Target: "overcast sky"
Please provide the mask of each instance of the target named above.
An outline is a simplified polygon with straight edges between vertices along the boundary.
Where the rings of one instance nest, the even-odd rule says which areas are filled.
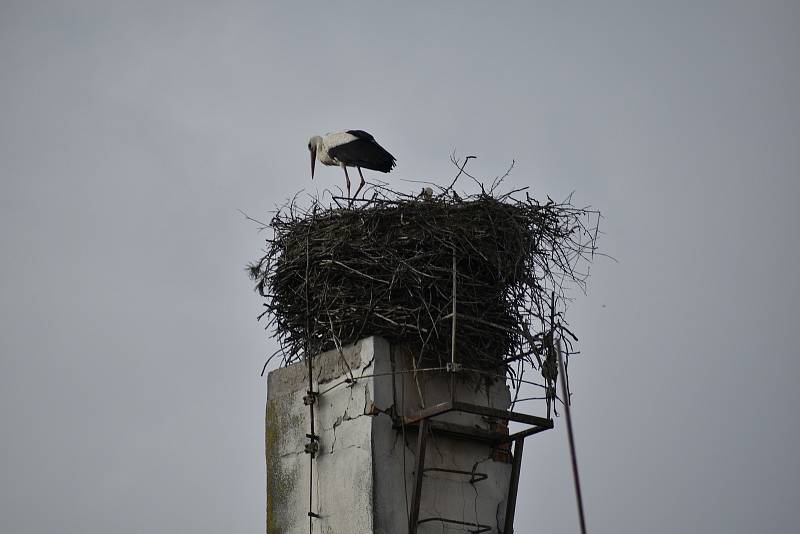
[[[310,135],[340,129],[367,129],[399,159],[391,183],[409,192],[420,186],[402,180],[451,181],[450,152],[478,155],[469,168],[491,178],[517,159],[509,187],[531,186],[534,195],[562,198],[575,190],[575,201],[603,210],[601,248],[619,261],[597,260],[586,296],[577,294],[569,316],[584,353],[571,364],[575,424],[590,532],[796,533],[800,503],[800,355],[798,345],[800,239],[800,5],[795,2],[549,2],[361,2],[61,2],[0,0],[0,468],[0,531],[11,533],[263,532],[264,525],[263,419],[265,382],[258,374],[274,343],[254,319],[262,308],[242,267],[260,254],[263,238],[236,210],[260,216],[299,189],[340,185],[341,171],[322,167],[310,183],[306,144]],[[553,430],[528,440],[517,520],[518,532],[575,533],[577,526],[563,420]]]

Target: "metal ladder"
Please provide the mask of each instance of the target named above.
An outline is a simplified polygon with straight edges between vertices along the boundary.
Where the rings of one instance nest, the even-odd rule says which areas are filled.
[[[425,463],[428,435],[433,432],[452,438],[475,442],[487,443],[496,446],[513,443],[513,458],[511,478],[507,498],[504,528],[502,534],[512,534],[524,442],[526,437],[553,428],[552,420],[525,414],[451,400],[428,408],[410,417],[401,417],[398,424],[407,427],[418,427],[417,449],[412,498],[410,505],[408,530],[409,534],[417,534],[418,525],[434,521],[474,528],[468,531],[474,534],[480,534],[492,530],[493,526],[440,517],[431,517],[420,519],[419,515],[423,481],[426,472],[441,471],[457,474],[469,475],[471,484],[487,479],[489,475],[467,471],[438,468],[426,468]],[[457,412],[483,416],[496,420],[512,421],[529,425],[525,429],[510,435],[505,433],[434,420],[435,418],[449,412]]]

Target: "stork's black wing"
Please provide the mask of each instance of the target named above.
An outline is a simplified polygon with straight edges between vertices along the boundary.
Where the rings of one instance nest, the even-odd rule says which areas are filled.
[[[329,155],[339,161],[349,166],[355,166],[367,169],[388,173],[395,165],[395,158],[387,151],[376,142],[372,136],[365,132],[357,130],[347,132],[357,137],[356,140],[333,147],[328,150]]]

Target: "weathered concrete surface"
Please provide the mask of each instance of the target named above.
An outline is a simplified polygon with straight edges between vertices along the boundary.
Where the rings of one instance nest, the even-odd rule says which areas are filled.
[[[320,435],[320,450],[313,462],[305,452],[306,434],[310,430],[309,409],[302,402],[307,389],[307,370],[302,363],[274,371],[269,375],[266,423],[267,498],[267,534],[308,534],[309,477],[313,469],[312,501],[310,509],[321,517],[312,520],[312,534],[401,534],[407,532],[407,503],[411,498],[415,464],[416,432],[411,429],[401,432],[393,428],[391,413],[413,414],[421,408],[446,400],[449,396],[449,376],[439,373],[410,373],[412,355],[380,338],[370,337],[343,349],[343,354],[333,351],[316,356],[312,372],[315,391],[322,392],[315,407],[316,432]],[[468,476],[433,472],[425,473],[419,519],[437,516],[493,526],[492,533],[501,531],[511,467],[509,463],[493,460],[490,446],[447,439],[435,435],[428,438],[426,466],[481,472],[489,476],[484,480],[470,485]],[[459,381],[456,386],[457,399],[507,410],[511,395],[503,381]],[[430,521],[419,526],[419,533],[463,532],[464,528]],[[478,416],[448,414],[440,419],[485,428],[490,424]],[[351,376],[357,379],[351,385],[344,382]]]

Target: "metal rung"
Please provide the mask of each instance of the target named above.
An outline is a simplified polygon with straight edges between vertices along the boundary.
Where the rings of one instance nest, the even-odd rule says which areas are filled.
[[[470,485],[487,479],[488,475],[485,473],[470,471],[458,470],[442,468],[437,468],[424,468],[423,473],[434,471],[432,472],[441,472],[455,474],[466,475],[470,475]]]
[[[473,529],[468,530],[473,534],[478,534],[490,531],[493,527],[486,525],[476,523],[472,523],[455,520],[439,517],[431,517],[418,521],[418,524],[435,521],[446,523],[453,524],[470,527],[475,527],[474,531]]]

